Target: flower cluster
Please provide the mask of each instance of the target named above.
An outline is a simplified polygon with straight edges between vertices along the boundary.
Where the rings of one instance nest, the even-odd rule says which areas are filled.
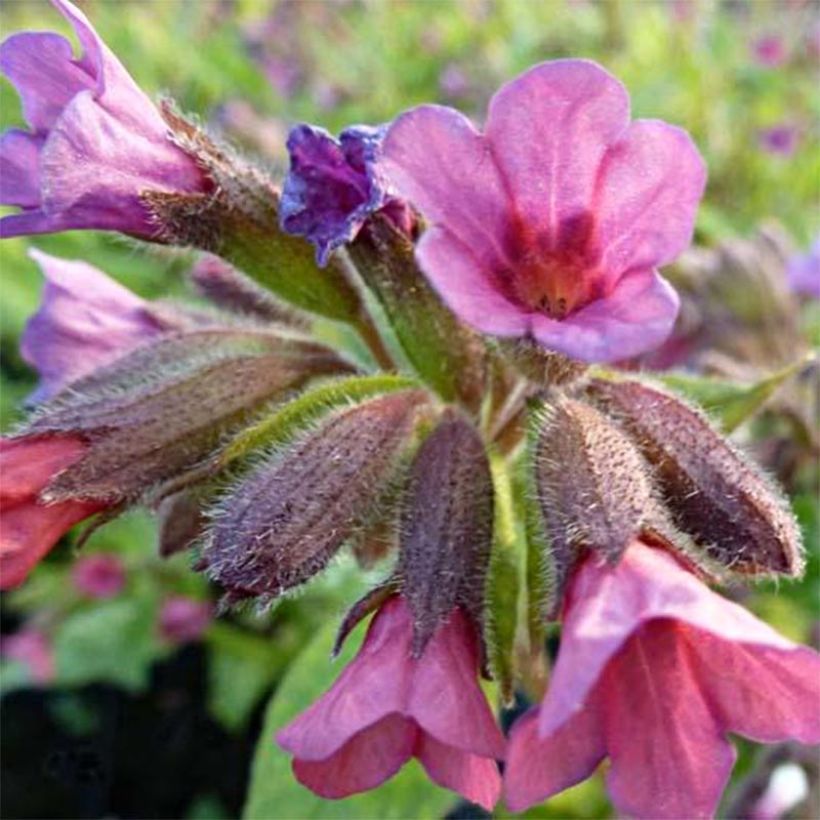
[[[282,185],[215,142],[170,107],[155,108],[69,0],[53,0],[75,29],[83,55],[55,34],[15,34],[0,47],[0,66],[20,91],[31,132],[9,131],[0,150],[2,201],[23,209],[1,222],[4,237],[78,228],[106,229],[204,251],[188,279],[211,306],[205,309],[142,300],[88,264],[32,253],[47,278],[44,299],[23,336],[23,356],[42,376],[34,411],[18,431],[1,441],[2,588],[16,587],[74,524],[141,504],[159,512],[163,556],[197,545],[199,568],[222,589],[224,606],[250,598],[268,604],[319,574],[347,544],[365,562],[377,533],[393,560],[382,581],[351,607],[340,627],[337,650],[360,621],[373,614],[360,649],[329,691],[276,735],[301,783],[323,797],[338,798],[376,787],[416,757],[433,781],[490,810],[503,797],[511,810],[523,810],[590,776],[606,757],[608,791],[619,812],[647,818],[713,815],[735,760],[729,732],[760,741],[820,742],[820,654],[788,641],[709,585],[802,574],[800,531],[777,487],[696,408],[655,381],[600,365],[647,353],[666,339],[678,314],[678,296],[658,271],[687,248],[705,181],[704,163],[687,133],[663,122],[630,119],[627,90],[600,66],[580,59],[536,65],[494,95],[483,131],[453,109],[424,104],[382,127],[351,127],[339,138],[304,124],[290,134],[291,170]],[[545,697],[503,734],[479,677],[496,677],[504,701],[546,663],[546,624],[562,623],[560,647]],[[168,643],[197,639],[214,616],[208,602],[172,597],[163,606],[160,631]],[[78,561],[73,584],[88,598],[116,596],[127,580],[115,557]],[[349,325],[332,346],[316,331],[319,316]],[[39,640],[6,651],[28,659]],[[515,624],[521,601],[528,604],[526,623]]]

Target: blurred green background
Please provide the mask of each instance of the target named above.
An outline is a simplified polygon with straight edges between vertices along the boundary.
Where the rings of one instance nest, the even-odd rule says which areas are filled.
[[[527,0],[273,2],[261,0],[90,0],[80,4],[137,81],[152,94],[168,93],[213,130],[279,173],[285,166],[284,141],[290,124],[303,119],[336,131],[353,122],[381,123],[422,100],[455,105],[480,121],[493,89],[537,61],[570,56],[596,59],[628,85],[635,115],[664,119],[689,129],[706,157],[711,177],[697,225],[697,240],[706,246],[747,234],[774,215],[802,248],[820,231],[820,93],[820,5],[809,0],[767,2]],[[23,588],[3,597],[4,633],[31,623],[51,636],[57,675],[47,688],[34,691],[24,665],[3,660],[4,816],[232,817],[241,814],[255,742],[262,731],[247,817],[474,817],[481,812],[428,783],[414,766],[373,794],[337,803],[322,802],[297,786],[270,735],[339,672],[326,652],[339,613],[366,587],[367,580],[351,561],[341,561],[303,594],[269,612],[232,614],[212,623],[200,642],[182,647],[162,641],[156,627],[158,606],[171,593],[206,599],[214,594],[184,556],[162,562],[156,557],[154,526],[147,514],[132,513],[93,535],[85,551],[119,553],[129,569],[126,590],[113,601],[85,601],[70,584],[71,544],[60,547]],[[12,428],[35,379],[17,353],[17,338],[39,299],[41,276],[25,254],[29,246],[95,264],[145,297],[180,295],[186,256],[89,231],[6,241],[0,248],[0,340],[2,356],[1,429]],[[754,591],[744,602],[789,636],[806,642],[817,615],[817,572],[803,582]],[[532,817],[611,817],[599,777],[528,813]],[[2,36],[23,28],[70,31],[56,11],[40,0],[5,0],[0,7]],[[811,549],[817,550],[817,509],[812,476],[791,488]],[[16,92],[4,79],[0,84],[0,117],[3,127],[22,124]],[[734,790],[760,754],[743,745]]]

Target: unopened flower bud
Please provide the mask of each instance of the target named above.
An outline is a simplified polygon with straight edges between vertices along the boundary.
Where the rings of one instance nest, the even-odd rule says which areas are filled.
[[[160,611],[159,618],[159,630],[162,637],[168,642],[174,644],[180,644],[194,641],[200,638],[210,624],[213,618],[213,608],[210,602],[188,598],[183,596],[175,596],[165,601]]]
[[[727,569],[746,575],[784,574],[800,576],[803,567],[800,531],[781,493],[765,475],[715,430],[704,415],[672,395],[637,381],[611,382],[597,381],[590,390],[631,434],[644,455],[655,467],[655,478],[663,493],[663,499],[677,527],[691,536],[708,557]]]
[[[96,599],[105,599],[117,596],[122,590],[125,584],[125,571],[121,560],[115,555],[98,554],[81,557],[73,566],[71,573],[71,580],[76,590],[86,597]]]

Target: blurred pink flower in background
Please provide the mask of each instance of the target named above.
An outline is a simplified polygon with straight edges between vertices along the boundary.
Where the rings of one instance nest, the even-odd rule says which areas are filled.
[[[785,156],[789,156],[793,154],[799,144],[799,132],[796,127],[787,123],[783,123],[762,129],[758,133],[758,140],[761,147],[768,152]]]
[[[25,627],[14,634],[2,636],[0,640],[0,655],[5,659],[22,663],[26,668],[32,682],[37,684],[44,685],[50,683],[55,678],[55,667],[51,643],[45,633],[33,627]]]
[[[779,34],[765,34],[756,38],[752,43],[750,48],[752,56],[759,65],[769,68],[775,68],[780,66],[786,62],[788,54],[784,40]]]
[[[712,817],[729,778],[736,754],[726,735],[733,732],[762,743],[793,739],[807,744],[820,742],[820,654],[792,643],[741,607],[713,592],[666,552],[635,541],[615,568],[590,556],[579,569],[565,603],[560,651],[544,703],[516,722],[509,743],[505,784],[508,807],[518,812],[589,777],[605,756],[611,759],[606,781],[613,804],[622,815],[651,818]]]
[[[448,305],[462,319],[485,333],[509,337],[531,336],[546,347],[586,361],[612,361],[634,356],[660,344],[672,329],[679,306],[677,295],[656,269],[674,260],[691,240],[696,210],[706,182],[705,165],[689,136],[679,128],[654,120],[630,121],[627,89],[597,64],[582,60],[560,60],[536,66],[501,88],[491,100],[484,134],[455,109],[426,104],[398,116],[385,137],[381,167],[398,195],[415,205],[430,222],[415,251],[420,267]]]
[[[121,560],[117,556],[109,554],[99,554],[80,557],[72,566],[71,575],[72,582],[76,590],[87,597],[94,599],[105,599],[117,596],[124,588],[126,579],[125,570]]]
[[[211,602],[180,596],[168,598],[162,605],[159,616],[159,630],[162,637],[170,643],[179,644],[190,642],[199,639],[211,624],[214,614]]]
[[[807,253],[797,255],[790,260],[787,270],[787,278],[791,290],[796,293],[820,299],[820,237],[819,235]]]
[[[338,798],[374,788],[394,775],[412,756],[418,758],[433,781],[490,810],[500,794],[500,778],[496,761],[503,756],[504,740],[478,682],[476,635],[469,621],[458,608],[436,632],[419,658],[411,657],[412,617],[405,600],[396,596],[383,605],[371,623],[361,649],[327,693],[276,735],[280,745],[294,755],[293,771],[298,780],[321,797]]]
[[[0,138],[0,203],[20,207],[23,212],[0,218],[0,236],[7,237],[85,228],[114,230],[149,238],[157,233],[140,198],[145,190],[196,192],[207,190],[210,184],[195,160],[171,142],[163,117],[104,43],[79,9],[67,0],[51,0],[55,6],[71,24],[82,46],[82,56],[75,60],[70,42],[54,32],[23,32],[12,35],[0,45],[0,68],[20,93],[24,115],[32,131],[10,129]]]

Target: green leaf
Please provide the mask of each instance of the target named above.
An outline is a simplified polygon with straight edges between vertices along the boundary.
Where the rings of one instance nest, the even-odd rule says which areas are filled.
[[[287,443],[297,434],[330,410],[372,397],[418,386],[416,380],[396,375],[376,375],[374,376],[350,377],[328,382],[306,391],[296,399],[281,407],[277,411],[239,433],[228,443],[219,456],[220,466],[227,464],[260,447],[279,446]]]
[[[752,416],[765,404],[788,379],[800,370],[814,358],[813,353],[776,372],[752,384],[741,384],[723,379],[674,372],[655,375],[656,379],[668,387],[701,405],[708,414],[718,422],[724,432],[730,433]]]
[[[139,691],[147,687],[151,663],[163,652],[155,631],[155,601],[147,596],[139,598],[96,603],[91,607],[72,614],[57,629],[54,638],[55,657],[58,683],[73,686],[96,682],[105,682],[117,684],[131,691]]]
[[[347,641],[339,659],[331,662],[329,658],[337,626],[336,622],[328,621],[290,667],[268,706],[253,765],[249,790],[243,816],[247,820],[267,820],[274,817],[331,820],[337,818],[435,818],[442,817],[457,800],[455,795],[432,784],[414,759],[401,772],[378,789],[342,800],[330,801],[317,797],[297,782],[291,772],[290,756],[275,744],[274,734],[308,706],[328,688],[354,654],[363,639],[364,630],[361,626]]]

